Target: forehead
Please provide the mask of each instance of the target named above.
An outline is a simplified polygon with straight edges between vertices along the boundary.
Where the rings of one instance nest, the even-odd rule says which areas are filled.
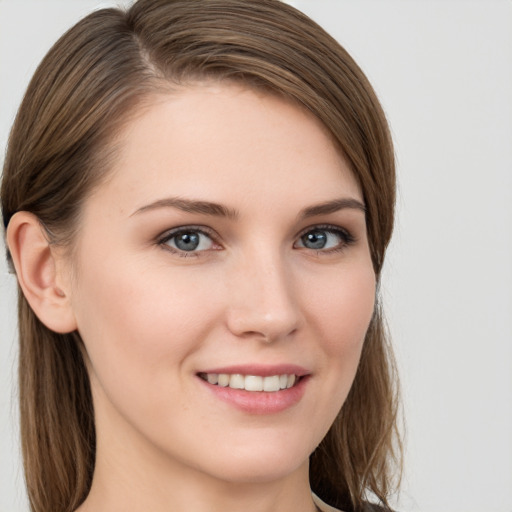
[[[312,202],[325,200],[325,196],[342,194],[360,198],[361,194],[356,180],[328,131],[321,122],[304,108],[279,96],[233,84],[201,83],[175,90],[168,94],[155,95],[127,124],[118,137],[118,157],[114,163],[112,177],[107,187],[100,187],[100,193],[113,186],[120,200],[125,199],[141,205],[160,194],[185,195],[200,197],[207,193],[208,199],[222,202],[243,195],[246,201],[252,198],[260,202],[263,195],[278,202],[280,194],[293,195],[302,200],[308,195]]]

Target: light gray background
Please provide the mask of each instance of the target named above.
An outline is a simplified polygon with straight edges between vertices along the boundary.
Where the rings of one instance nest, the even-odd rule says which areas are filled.
[[[383,287],[385,303],[401,370],[407,431],[405,481],[398,505],[403,512],[512,512],[512,2],[508,0],[299,0],[291,2],[321,23],[349,50],[371,79],[386,109],[395,139],[400,185],[396,234],[389,254]],[[0,0],[0,146],[3,152],[15,111],[34,68],[56,38],[82,15],[97,7],[115,3],[90,0]],[[2,259],[0,266],[0,512],[27,511],[18,448],[15,372],[15,284]]]

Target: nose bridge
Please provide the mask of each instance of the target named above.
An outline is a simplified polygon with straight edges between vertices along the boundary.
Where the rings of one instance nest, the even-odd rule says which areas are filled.
[[[269,342],[284,337],[293,332],[298,327],[299,313],[293,290],[293,275],[283,256],[278,248],[270,248],[259,245],[247,254],[241,255],[233,272],[230,289],[229,327],[236,335],[259,335]]]

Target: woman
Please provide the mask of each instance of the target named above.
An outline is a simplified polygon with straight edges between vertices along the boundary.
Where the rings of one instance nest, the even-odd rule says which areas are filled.
[[[10,259],[19,281],[21,433],[27,486],[33,511],[202,510],[363,510],[370,494],[387,507],[395,455],[396,401],[392,361],[384,332],[377,291],[385,250],[392,232],[395,182],[392,145],[383,112],[366,78],[346,52],[316,24],[291,7],[274,0],[139,0],[126,13],[115,9],[98,10],[77,24],[54,45],[34,75],[12,130],[2,181],[2,210]]]

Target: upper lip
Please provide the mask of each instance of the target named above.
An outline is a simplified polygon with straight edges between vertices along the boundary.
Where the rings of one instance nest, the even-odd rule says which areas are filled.
[[[293,374],[299,377],[310,374],[311,372],[301,366],[293,364],[263,365],[261,364],[240,364],[206,369],[197,373],[214,374],[237,374],[259,376],[265,377],[266,376],[282,375],[286,374],[289,375]]]

